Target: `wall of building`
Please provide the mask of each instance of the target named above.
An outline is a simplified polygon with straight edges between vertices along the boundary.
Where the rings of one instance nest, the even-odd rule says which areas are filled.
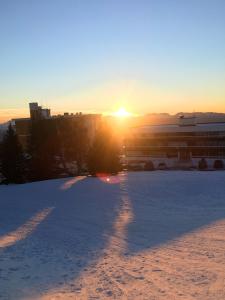
[[[186,119],[182,118],[180,124],[170,125],[146,126],[132,128],[131,130],[124,140],[124,148],[125,160],[128,165],[137,164],[143,165],[148,161],[152,161],[155,167],[163,163],[170,168],[176,168],[197,167],[200,160],[204,157],[207,161],[210,169],[216,160],[220,159],[225,162],[225,123],[199,124],[195,124],[195,120],[191,118]]]

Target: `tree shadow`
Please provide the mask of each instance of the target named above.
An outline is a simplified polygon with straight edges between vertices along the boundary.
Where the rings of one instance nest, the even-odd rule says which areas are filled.
[[[0,236],[5,235],[10,231],[14,232],[36,214],[50,207],[54,208],[25,238],[17,241],[9,246],[0,249],[1,270],[0,274],[1,290],[0,295],[6,299],[26,299],[53,289],[59,289],[65,284],[70,284],[73,289],[80,289],[71,285],[83,269],[96,259],[104,248],[111,233],[118,208],[121,202],[119,184],[110,185],[96,178],[87,178],[79,181],[67,189],[62,189],[62,182],[66,183],[67,180],[54,180],[20,186],[12,186],[0,191],[0,208],[1,229]]]
[[[133,214],[133,218],[127,228],[127,250],[128,254],[133,255],[138,252],[152,248],[176,239],[186,234],[208,225],[214,222],[225,218],[225,203],[224,190],[225,172],[194,172],[176,171],[162,172],[158,172],[129,174],[126,183],[126,192],[129,199]]]
[[[36,214],[50,208],[54,208],[32,230],[26,237],[7,247],[0,249],[1,270],[0,274],[1,296],[5,299],[34,299],[37,294],[37,299],[51,291],[59,291],[65,286],[73,292],[79,291],[82,287],[76,284],[76,280],[80,274],[102,257],[103,250],[107,248],[110,237],[117,234],[115,230],[115,223],[119,221],[117,228],[122,234],[119,239],[124,238],[127,248],[123,256],[131,255],[153,248],[169,242],[218,220],[225,218],[225,203],[224,192],[225,172],[167,172],[148,172],[128,173],[124,175],[122,180],[114,180],[91,178],[76,180],[54,180],[0,189],[0,236],[15,230]],[[127,212],[132,217],[123,219]],[[124,223],[125,228],[119,226]],[[125,204],[124,211],[120,214]]]

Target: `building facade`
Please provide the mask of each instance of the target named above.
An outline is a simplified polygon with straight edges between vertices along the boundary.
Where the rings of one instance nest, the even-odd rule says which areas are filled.
[[[197,167],[201,159],[205,159],[209,168],[213,168],[216,160],[221,160],[225,166],[225,122],[217,123],[197,123],[195,118],[188,118],[180,117],[178,124],[166,125],[150,125],[131,128],[124,141],[125,164],[129,166],[141,165],[143,166],[150,161],[153,163],[155,168],[160,168],[160,166],[171,168]]]
[[[32,102],[34,103],[29,103],[30,114],[30,118],[33,120],[37,120],[50,118],[51,116],[51,114],[50,109],[44,108],[41,107],[43,106],[39,106],[37,102]]]
[[[49,120],[49,122],[54,122],[56,126],[61,123],[66,122],[70,122],[72,126],[78,126],[79,123],[85,131],[90,142],[90,145],[93,141],[96,133],[100,125],[101,119],[101,114],[85,114],[79,113],[73,114],[65,113],[62,115],[56,115],[51,116],[50,109],[45,109],[40,106],[36,103],[29,103],[30,114],[30,118],[22,118],[14,119],[12,123],[16,131],[19,141],[24,149],[26,151],[30,134],[30,130],[32,122],[43,120]]]

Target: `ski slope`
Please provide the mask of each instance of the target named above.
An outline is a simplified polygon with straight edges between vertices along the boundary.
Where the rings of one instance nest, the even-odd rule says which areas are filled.
[[[156,171],[152,172],[123,173],[117,176],[96,178],[80,177],[39,182],[20,185],[0,186],[0,299],[43,299],[137,299],[156,300],[160,299],[205,300],[225,300],[225,172]]]

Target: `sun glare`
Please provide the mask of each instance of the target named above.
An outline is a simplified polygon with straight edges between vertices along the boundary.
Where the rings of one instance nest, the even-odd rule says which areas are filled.
[[[123,117],[127,117],[131,115],[125,108],[121,107],[115,114],[115,116],[123,118]]]

